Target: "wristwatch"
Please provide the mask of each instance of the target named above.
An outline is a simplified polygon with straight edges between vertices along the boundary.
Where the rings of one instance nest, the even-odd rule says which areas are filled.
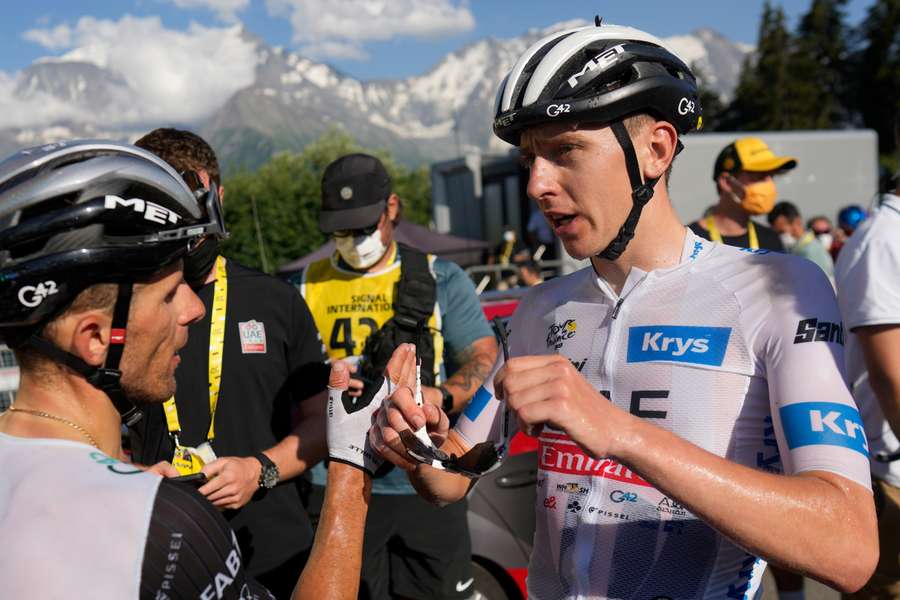
[[[452,393],[442,385],[438,387],[442,395],[442,409],[445,413],[449,414],[452,410],[454,405],[454,401]]]
[[[258,483],[260,488],[271,489],[279,482],[279,470],[273,461],[261,451],[253,455],[262,465]]]

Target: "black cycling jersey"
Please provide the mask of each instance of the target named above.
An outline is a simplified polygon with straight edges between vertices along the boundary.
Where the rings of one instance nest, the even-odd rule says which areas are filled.
[[[235,534],[220,513],[190,485],[163,480],[159,486],[154,502],[144,554],[141,577],[140,596],[142,600],[194,599],[209,600],[235,599],[244,600],[275,600],[270,593],[246,573]]]

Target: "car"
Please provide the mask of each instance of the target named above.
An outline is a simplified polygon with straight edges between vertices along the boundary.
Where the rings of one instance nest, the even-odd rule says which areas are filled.
[[[475,598],[479,600],[518,600],[527,598],[526,584],[527,567],[532,547],[535,526],[534,509],[537,475],[537,440],[520,432],[511,440],[508,454],[500,468],[482,477],[469,495],[468,521],[471,540]],[[516,288],[499,292],[486,292],[480,296],[483,313],[490,320],[497,316],[505,324],[513,313],[525,288]]]

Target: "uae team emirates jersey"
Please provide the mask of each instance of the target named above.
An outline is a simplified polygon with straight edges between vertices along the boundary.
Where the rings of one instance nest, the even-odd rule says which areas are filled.
[[[831,285],[817,266],[803,259],[764,251],[743,250],[709,242],[687,231],[681,263],[673,268],[648,272],[632,269],[619,295],[589,268],[543,284],[525,298],[511,321],[511,356],[558,354],[565,356],[592,385],[618,407],[670,431],[712,453],[753,468],[790,474],[816,470],[833,472],[869,488],[866,436],[843,374],[843,329]],[[564,433],[545,427],[540,436],[536,530],[528,577],[529,597],[538,600],[565,598],[754,598],[766,563],[731,542],[685,508],[690,499],[668,497],[636,473],[609,458],[588,456]],[[455,427],[470,444],[497,436],[500,404],[493,396],[490,377]]]

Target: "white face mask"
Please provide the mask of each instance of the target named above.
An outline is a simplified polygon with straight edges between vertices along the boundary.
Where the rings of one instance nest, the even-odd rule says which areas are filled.
[[[369,236],[356,236],[334,237],[336,247],[343,260],[355,269],[366,269],[377,263],[383,256],[387,248],[382,241],[380,231],[376,230]]]
[[[780,233],[779,236],[782,243],[785,248],[788,249],[792,247],[796,244],[797,240],[795,237],[788,233]]]
[[[826,249],[826,250],[830,250],[832,246],[834,239],[832,234],[828,233],[824,233],[816,236],[819,241]]]

